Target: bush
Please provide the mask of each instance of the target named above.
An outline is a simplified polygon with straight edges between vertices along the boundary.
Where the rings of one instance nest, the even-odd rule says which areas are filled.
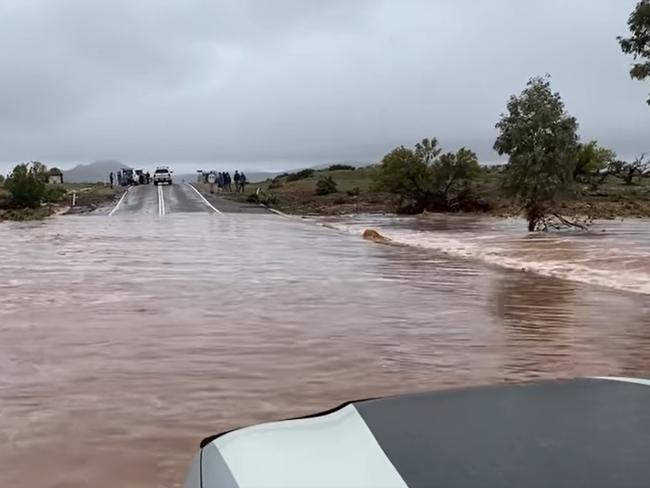
[[[314,169],[304,169],[296,173],[289,174],[286,179],[288,183],[289,182],[297,181],[308,178],[314,175],[315,171]]]
[[[337,191],[337,184],[330,175],[324,177],[320,177],[317,182],[316,187],[316,195],[326,195],[338,192]]]
[[[361,190],[360,187],[357,186],[350,190],[347,190],[346,194],[351,197],[355,197],[360,195],[361,194]]]
[[[442,154],[438,145],[438,141],[434,139],[425,139],[413,150],[400,146],[384,157],[376,177],[377,189],[391,194],[396,201],[398,213],[420,213],[425,210],[434,211],[462,210],[457,197],[461,191],[466,191],[481,172],[476,154],[465,148],[461,148],[458,152]]]
[[[350,170],[354,170],[357,168],[353,166],[346,164],[334,164],[330,166],[329,165],[328,171],[333,171]]]
[[[46,178],[43,173],[44,166],[39,163],[33,163],[29,165],[25,164],[17,165],[10,176],[6,181],[5,186],[10,193],[12,205],[19,208],[36,208],[40,206],[46,191]]]
[[[272,206],[277,204],[277,197],[269,192],[265,192],[261,191],[258,193],[253,193],[248,196],[246,200],[249,203],[257,204],[261,204],[267,206]]]
[[[43,200],[48,203],[58,203],[63,199],[67,192],[65,188],[61,186],[54,185],[47,187],[43,196]]]
[[[281,179],[273,179],[269,185],[269,189],[276,189],[281,187],[285,184],[284,183]]]

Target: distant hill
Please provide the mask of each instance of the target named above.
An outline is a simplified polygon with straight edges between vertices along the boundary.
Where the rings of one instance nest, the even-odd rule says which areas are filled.
[[[82,182],[92,183],[100,181],[107,181],[111,172],[115,173],[119,170],[130,167],[118,161],[112,160],[101,160],[89,164],[79,165],[69,170],[63,172],[65,182],[77,183]]]

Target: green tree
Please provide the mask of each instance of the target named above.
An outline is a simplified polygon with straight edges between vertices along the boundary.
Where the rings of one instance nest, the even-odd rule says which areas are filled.
[[[633,55],[634,62],[630,71],[631,78],[642,80],[650,77],[650,0],[642,0],[636,6],[634,10],[629,17],[628,24],[631,36],[626,38],[620,37],[617,38],[624,53]],[[650,97],[647,102],[650,104]]]
[[[400,146],[392,151],[384,157],[377,175],[377,182],[380,189],[395,196],[399,199],[399,209],[415,212],[421,212],[426,209],[432,198],[431,177],[431,169],[422,156],[410,149]]]
[[[444,211],[458,209],[465,202],[472,198],[470,183],[481,171],[476,155],[464,147],[457,152],[442,154],[437,139],[425,139],[412,150],[401,146],[385,156],[377,174],[377,182],[380,189],[398,197],[398,211],[409,213],[419,213],[425,210]],[[462,202],[458,197],[462,194]]]
[[[503,114],[496,126],[500,133],[493,147],[500,155],[509,154],[509,160],[504,173],[504,185],[507,192],[522,203],[530,232],[547,225],[547,217],[554,216],[566,223],[566,219],[562,218],[557,211],[558,205],[567,193],[572,180],[578,146],[577,119],[567,114],[559,93],[551,91],[550,76],[531,78],[524,91],[518,96],[513,95],[507,105],[507,113]]]
[[[578,180],[582,178],[594,176],[600,173],[609,167],[612,162],[616,160],[616,154],[611,150],[599,146],[597,141],[592,141],[586,144],[580,144],[576,156],[576,162],[574,170],[574,179]]]
[[[442,151],[440,147],[436,138],[429,139],[425,138],[419,143],[415,144],[415,154],[424,161],[424,163],[428,165],[434,162],[435,158],[437,158]]]
[[[15,167],[5,184],[11,196],[11,201],[14,206],[22,208],[26,207],[33,208],[39,207],[45,194],[46,186],[46,178],[47,170],[42,163],[35,162],[28,164],[20,164]]]
[[[5,178],[4,175],[0,174],[0,185],[1,185],[5,182]]]
[[[474,152],[466,148],[462,148],[456,153],[446,153],[437,158],[432,165],[432,175],[435,192],[439,195],[445,204],[449,205],[450,200],[465,190],[469,182],[475,179],[480,173],[480,167],[478,159]]]

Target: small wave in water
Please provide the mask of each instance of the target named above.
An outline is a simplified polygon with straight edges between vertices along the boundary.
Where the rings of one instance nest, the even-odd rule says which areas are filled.
[[[397,244],[436,251],[448,256],[479,260],[490,265],[536,273],[545,276],[558,278],[635,293],[650,294],[650,220],[609,221],[596,222],[588,232],[561,232],[545,234],[528,234],[524,222],[518,219],[504,219],[457,216],[426,216],[399,219],[383,217],[347,218],[338,221],[326,220],[324,225],[346,233],[359,234],[368,228],[373,228]]]

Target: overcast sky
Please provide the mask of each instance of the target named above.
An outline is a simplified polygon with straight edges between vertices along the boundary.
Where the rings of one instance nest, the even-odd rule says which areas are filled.
[[[159,162],[182,163],[189,169],[207,162],[234,163],[250,169],[283,169],[327,162],[376,160],[393,147],[436,135],[445,149],[453,150],[464,145],[474,149],[485,162],[499,159],[491,149],[495,136],[494,126],[510,95],[521,91],[529,77],[550,72],[554,88],[560,91],[570,112],[579,119],[583,140],[597,139],[626,158],[650,149],[650,107],[646,105],[650,84],[629,79],[630,60],[619,49],[615,36],[626,33],[626,20],[637,0],[54,0],[0,0],[0,168],[6,171],[10,163],[36,159],[63,167],[99,159],[117,159],[130,164]]]

